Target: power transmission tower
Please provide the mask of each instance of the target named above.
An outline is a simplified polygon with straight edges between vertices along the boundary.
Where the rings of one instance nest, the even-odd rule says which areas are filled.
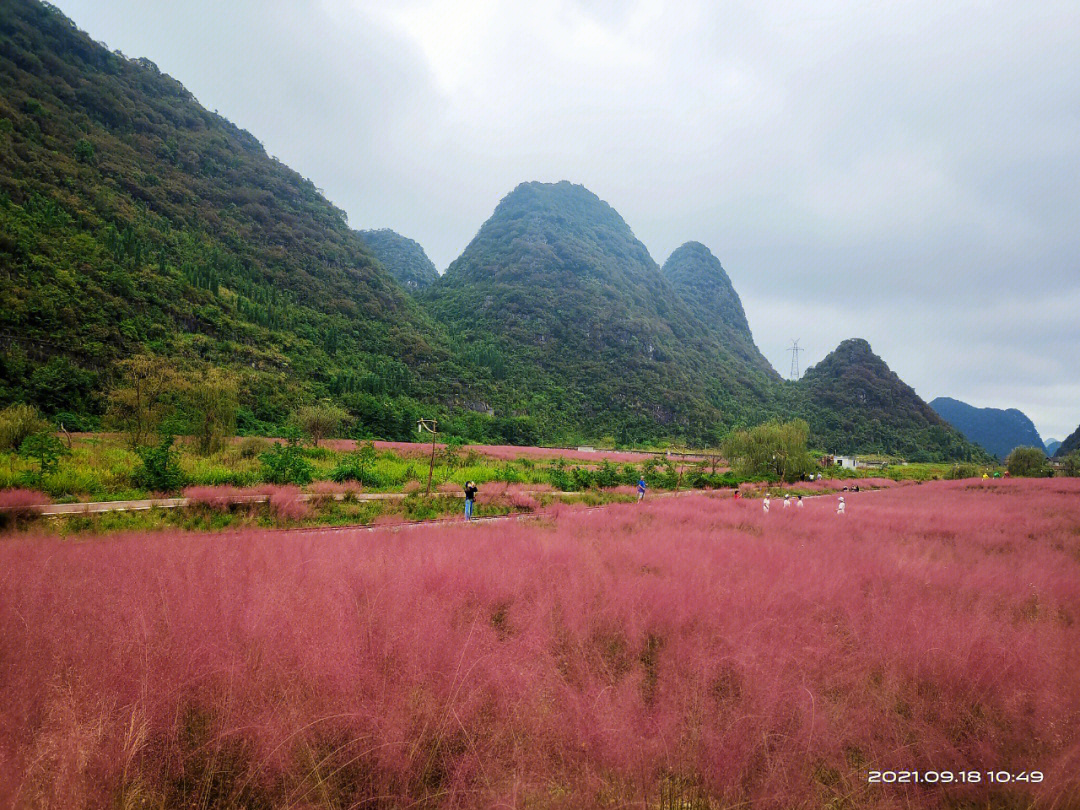
[[[792,347],[787,350],[792,356],[790,375],[790,379],[794,380],[798,380],[800,375],[798,357],[798,353],[805,350],[798,346],[798,339],[794,339]]]

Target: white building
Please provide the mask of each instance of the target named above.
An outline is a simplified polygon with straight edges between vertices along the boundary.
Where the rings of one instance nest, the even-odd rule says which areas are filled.
[[[846,456],[836,455],[834,458],[834,464],[844,469],[856,470],[857,466],[857,459],[853,456]]]

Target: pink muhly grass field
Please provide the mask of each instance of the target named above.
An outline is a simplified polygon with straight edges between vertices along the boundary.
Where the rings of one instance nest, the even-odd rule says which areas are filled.
[[[193,505],[202,506],[220,511],[225,512],[244,495],[255,495],[260,494],[248,491],[229,485],[206,485],[204,486],[190,486],[184,489],[182,494]]]
[[[340,496],[348,496],[360,493],[363,489],[358,482],[354,481],[337,482],[329,480],[320,480],[307,485],[307,492],[312,499],[317,501],[330,499]]]
[[[51,504],[52,500],[47,494],[34,490],[19,488],[0,489],[0,509],[7,510],[17,513],[22,513],[32,511],[33,507]]]
[[[1080,785],[1080,480],[947,482],[847,494],[848,514],[836,516],[834,497],[804,499],[805,506],[763,514],[757,503],[699,494],[589,510],[559,509],[531,521],[385,531],[136,535],[72,543],[50,538],[9,538],[0,549],[0,806],[301,807],[729,807],[782,808],[1071,807]],[[870,770],[982,770],[979,785],[868,785]],[[1042,785],[992,785],[984,777],[987,770],[1043,771]],[[673,793],[697,797],[693,805],[670,799]]]

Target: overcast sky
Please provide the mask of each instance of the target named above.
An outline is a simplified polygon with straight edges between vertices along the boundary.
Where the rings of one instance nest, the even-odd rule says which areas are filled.
[[[802,366],[818,362],[843,338],[861,336],[926,400],[945,394],[979,406],[1018,407],[1032,417],[1044,438],[1063,438],[1080,423],[1080,4],[1075,0],[1027,2],[708,2],[421,0],[397,3],[362,0],[57,0],[60,8],[96,39],[131,56],[146,56],[187,86],[201,102],[257,136],[269,152],[314,181],[358,228],[390,227],[420,242],[441,271],[460,253],[503,196],[521,181],[566,179],[584,184],[619,211],[659,264],[685,240],[703,241],[721,259],[743,300],[756,341],[780,372],[788,374],[790,339],[805,347]]]

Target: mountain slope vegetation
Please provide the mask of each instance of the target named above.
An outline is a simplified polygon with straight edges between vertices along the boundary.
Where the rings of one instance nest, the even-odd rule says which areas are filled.
[[[958,430],[969,440],[979,445],[1002,461],[1016,447],[1035,447],[1045,451],[1044,445],[1034,425],[1028,417],[1017,409],[978,408],[948,397],[937,397],[929,403],[930,407],[947,422]]]
[[[811,428],[811,443],[833,453],[877,453],[902,456],[911,461],[967,460],[986,457],[984,452],[973,446],[954,428],[942,419],[872,351],[868,341],[851,338],[843,342],[818,364],[810,368],[798,382],[785,384],[781,395],[790,410],[806,419]]]
[[[358,231],[359,236],[394,279],[411,292],[415,292],[438,280],[438,272],[421,245],[415,241],[399,234],[390,229]]]
[[[466,384],[436,327],[380,266],[340,212],[311,183],[270,156],[253,136],[200,106],[185,88],[144,59],[130,60],[95,43],[53,7],[29,0],[5,0],[0,21],[0,286],[0,401],[29,400],[50,413],[100,414],[102,394],[118,358],[148,352],[186,364],[226,365],[242,370],[247,422],[278,424],[297,402],[322,397],[338,398],[358,413],[398,411],[400,425],[382,427],[400,434],[420,401],[453,401]]]
[[[734,354],[777,381],[779,376],[755,344],[739,297],[720,262],[704,244],[692,241],[684,244],[674,251],[662,267],[662,274],[677,292],[690,312]]]
[[[673,253],[664,274],[616,211],[589,191],[569,183],[524,183],[504,198],[459,259],[439,278],[419,245],[389,232],[355,232],[312,183],[267,154],[255,137],[201,106],[182,85],[146,59],[129,59],[93,41],[53,7],[35,0],[4,0],[0,17],[0,406],[27,401],[70,428],[97,428],[121,361],[139,356],[185,377],[223,368],[237,380],[241,432],[278,430],[299,406],[328,399],[345,407],[360,432],[391,439],[414,436],[417,417],[438,416],[443,433],[479,441],[518,443],[614,440],[623,444],[669,440],[716,446],[729,429],[792,416],[805,416],[820,447],[920,455],[969,454],[971,446],[937,419],[891,372],[857,362],[834,374],[828,362],[797,386],[783,385],[753,343],[739,299],[718,260],[694,242]],[[851,391],[893,391],[868,409]]]
[[[1056,450],[1054,456],[1056,458],[1063,458],[1072,452],[1080,450],[1080,426],[1062,442]]]
[[[671,435],[692,442],[716,442],[725,428],[761,415],[772,397],[769,377],[725,347],[691,313],[618,213],[585,187],[565,183],[524,183],[504,198],[470,244],[439,281],[420,295],[430,312],[444,324],[475,364],[486,366],[499,383],[491,396],[506,407],[561,422],[570,437],[578,427],[583,435],[607,435],[626,442]]]

